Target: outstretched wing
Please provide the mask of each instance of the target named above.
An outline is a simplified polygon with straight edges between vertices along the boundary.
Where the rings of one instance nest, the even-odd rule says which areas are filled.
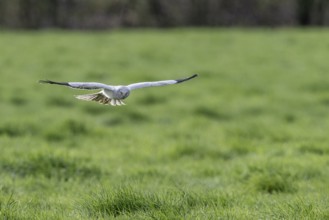
[[[199,75],[195,74],[190,77],[181,79],[173,80],[153,81],[155,82],[143,82],[131,84],[127,86],[130,90],[142,88],[148,87],[161,86],[170,85],[184,82],[185,81],[189,80],[198,76]]]
[[[94,82],[59,82],[48,80],[39,80],[39,83],[52,84],[67,86],[72,88],[79,89],[93,90],[97,89],[101,89],[114,90],[114,86],[112,86],[100,83]]]

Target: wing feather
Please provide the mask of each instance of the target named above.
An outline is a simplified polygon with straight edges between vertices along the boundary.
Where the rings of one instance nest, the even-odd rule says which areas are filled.
[[[67,86],[72,88],[79,89],[93,90],[98,89],[105,89],[113,91],[115,88],[114,86],[108,85],[102,83],[94,82],[59,82],[48,80],[39,80],[39,83],[51,84]]]
[[[156,81],[150,82],[143,82],[131,84],[127,86],[130,90],[132,90],[142,88],[148,87],[161,86],[170,85],[184,82],[185,81],[189,80],[196,77],[198,75],[196,74],[195,74],[190,77],[184,78],[183,79],[171,80]]]

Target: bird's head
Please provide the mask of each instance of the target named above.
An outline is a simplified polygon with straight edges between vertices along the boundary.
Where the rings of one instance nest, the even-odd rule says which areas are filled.
[[[117,90],[117,95],[118,97],[116,98],[123,99],[124,99],[128,97],[130,93],[130,90],[126,87],[123,86],[121,87]]]

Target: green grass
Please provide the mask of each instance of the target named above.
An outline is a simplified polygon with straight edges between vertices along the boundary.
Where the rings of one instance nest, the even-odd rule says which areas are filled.
[[[0,70],[1,74],[0,97],[0,217],[4,219],[238,219],[329,219],[329,213],[329,110],[329,31],[324,29],[181,29],[163,30],[128,30],[105,32],[66,32],[62,31],[18,32],[2,32],[0,36]],[[138,81],[182,78],[198,72],[199,77],[183,84],[171,86],[133,91],[123,107],[114,107],[76,100],[73,95],[88,93],[58,86],[38,84],[38,79],[48,79],[60,81],[99,81],[111,84],[127,84]]]

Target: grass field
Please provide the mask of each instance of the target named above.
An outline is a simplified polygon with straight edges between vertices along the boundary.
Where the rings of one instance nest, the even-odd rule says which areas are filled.
[[[329,32],[322,29],[250,29],[171,29],[166,30],[127,30],[108,32],[67,32],[61,31],[19,32],[1,32],[0,37],[0,151],[0,219],[236,219],[329,219]],[[198,72],[199,77],[183,84],[135,91],[125,101],[127,105],[123,107],[114,107],[76,100],[73,95],[89,93],[58,86],[38,84],[38,79],[48,79],[60,81],[99,81],[111,84],[128,84],[132,82],[181,78]]]

